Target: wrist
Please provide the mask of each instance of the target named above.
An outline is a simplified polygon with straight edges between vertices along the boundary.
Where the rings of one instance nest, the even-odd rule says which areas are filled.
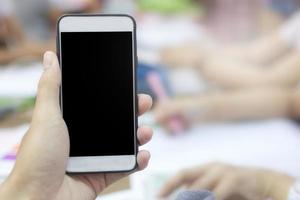
[[[0,185],[0,199],[20,200],[29,200],[31,199],[29,193],[24,190],[25,187],[22,187],[21,184],[18,183],[18,181],[13,181],[10,176],[5,182]]]
[[[6,182],[5,182],[1,185],[0,186],[0,199],[4,199],[17,200],[21,199],[21,196],[18,195],[20,195],[19,192],[18,192],[13,189],[13,187],[8,186]]]

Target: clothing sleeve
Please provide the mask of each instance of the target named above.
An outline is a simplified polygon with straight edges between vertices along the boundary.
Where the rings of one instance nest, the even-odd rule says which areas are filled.
[[[283,25],[280,30],[280,35],[281,39],[285,42],[291,47],[300,49],[300,12],[297,12],[293,17],[284,24]]]

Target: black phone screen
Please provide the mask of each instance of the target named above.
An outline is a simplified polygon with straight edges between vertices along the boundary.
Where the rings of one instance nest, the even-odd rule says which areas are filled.
[[[135,96],[134,87],[133,44],[133,32],[61,32],[60,38],[61,46],[62,86],[62,101],[63,117],[68,127],[70,139],[70,157],[89,156],[133,155],[135,152],[135,125],[134,100]]]

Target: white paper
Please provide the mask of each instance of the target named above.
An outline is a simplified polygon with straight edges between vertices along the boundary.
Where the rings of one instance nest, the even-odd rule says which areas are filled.
[[[36,94],[38,81],[39,81],[42,71],[42,65],[39,63],[31,63],[30,65],[22,64],[18,65],[14,65],[7,67],[3,67],[5,68],[0,67],[0,97],[24,97],[33,96]]]

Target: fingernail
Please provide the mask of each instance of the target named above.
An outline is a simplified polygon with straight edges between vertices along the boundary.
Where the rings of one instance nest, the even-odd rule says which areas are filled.
[[[44,68],[45,70],[49,68],[50,67],[51,67],[53,61],[53,57],[51,52],[46,52],[44,55]]]

